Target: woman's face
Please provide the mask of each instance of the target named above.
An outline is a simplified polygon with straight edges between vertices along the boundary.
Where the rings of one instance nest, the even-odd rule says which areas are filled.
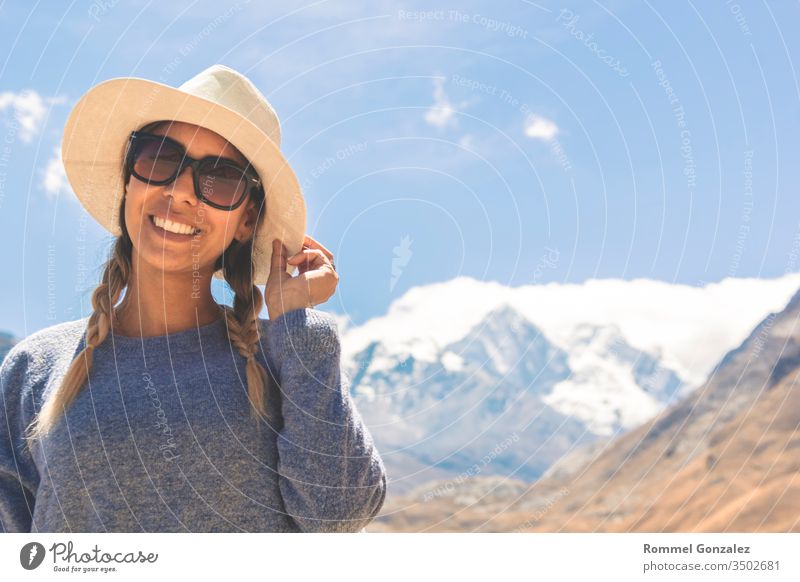
[[[186,167],[174,182],[163,186],[149,185],[133,176],[128,180],[125,203],[125,223],[133,244],[133,261],[135,265],[141,261],[158,270],[187,273],[189,277],[212,275],[214,263],[235,237],[242,242],[252,237],[257,211],[255,203],[251,198],[234,210],[227,211],[214,208],[198,200],[195,194],[191,167]],[[221,136],[203,127],[174,121],[171,125],[166,123],[148,132],[168,136],[182,144],[191,158],[200,159],[209,156],[221,156],[235,160],[245,167],[248,163],[245,157]],[[154,217],[159,217],[200,230],[197,234],[175,234],[167,232],[155,224]]]

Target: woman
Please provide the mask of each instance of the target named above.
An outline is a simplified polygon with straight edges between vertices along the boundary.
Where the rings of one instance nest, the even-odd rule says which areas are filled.
[[[215,64],[177,88],[135,78],[113,79],[92,88],[75,106],[65,128],[62,157],[72,188],[89,213],[118,238],[92,299],[93,314],[80,320],[55,325],[30,335],[10,350],[0,369],[3,414],[7,429],[0,431],[0,524],[6,532],[115,531],[303,531],[308,532],[361,531],[382,508],[386,491],[385,466],[340,376],[340,345],[335,318],[312,307],[329,299],[338,282],[332,253],[305,233],[305,205],[294,174],[280,152],[280,125],[271,105],[246,77],[229,68]],[[232,307],[217,304],[211,293],[212,276],[224,277],[234,294]],[[270,319],[258,318],[265,303]],[[256,284],[266,284],[263,297]]]

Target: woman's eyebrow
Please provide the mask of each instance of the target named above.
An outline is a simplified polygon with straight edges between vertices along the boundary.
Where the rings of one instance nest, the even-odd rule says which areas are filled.
[[[231,163],[239,167],[244,168],[250,166],[249,162],[245,161],[241,161],[236,158],[224,155],[222,153],[218,154],[210,154],[197,159],[208,159],[212,158],[218,161],[222,161]],[[188,150],[184,144],[184,148],[188,153]]]
[[[207,159],[212,158],[218,161],[223,161],[228,162],[243,168],[253,167],[242,153],[238,153],[244,161],[241,161],[233,157],[225,156],[221,154],[212,154],[198,158],[196,159]],[[166,134],[153,134],[170,140],[181,146],[186,154],[192,156],[186,144],[176,138]],[[232,147],[236,147],[228,142],[226,143]]]
[[[244,168],[245,167],[252,166],[243,154],[238,154],[241,158],[241,160],[234,157],[222,155],[222,153],[215,155],[203,156],[206,158],[210,158],[212,157],[220,161],[225,161]],[[232,147],[236,147],[229,143],[228,143]],[[231,152],[235,155],[236,155],[236,152]]]
[[[245,167],[251,166],[250,162],[245,155],[238,151],[229,141],[228,144],[234,150],[234,154],[241,158],[240,161],[234,158],[226,157],[222,159],[224,159],[233,161],[242,166]]]
[[[247,161],[241,161],[235,158],[224,156],[220,154],[216,155],[203,156],[205,158],[213,158],[219,161],[224,161],[232,163],[237,166],[246,167],[250,165]]]

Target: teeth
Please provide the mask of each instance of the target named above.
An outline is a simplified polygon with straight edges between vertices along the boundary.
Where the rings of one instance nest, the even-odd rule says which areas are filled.
[[[179,234],[196,234],[200,232],[199,230],[188,225],[177,223],[169,220],[165,220],[154,215],[152,218],[155,225],[167,231]]]

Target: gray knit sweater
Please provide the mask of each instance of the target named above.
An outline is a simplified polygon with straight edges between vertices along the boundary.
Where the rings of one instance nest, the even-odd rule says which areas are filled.
[[[334,316],[308,307],[286,312],[274,320],[261,320],[260,362],[281,387],[279,396],[267,401],[274,420],[251,418],[244,359],[229,342],[225,319],[163,337],[136,338],[112,334],[95,351],[89,380],[49,436],[28,450],[22,434],[46,395],[60,383],[71,361],[83,347],[87,318],[55,325],[32,334],[13,347],[0,368],[0,532],[359,532],[379,513],[386,495],[385,466],[350,396],[348,381],[341,378],[339,332]]]

